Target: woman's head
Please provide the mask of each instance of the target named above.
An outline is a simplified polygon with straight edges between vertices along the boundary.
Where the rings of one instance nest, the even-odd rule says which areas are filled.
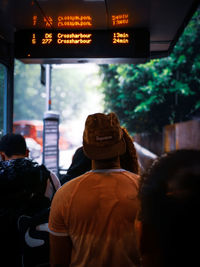
[[[158,243],[158,247],[162,250],[159,252],[163,254],[164,263],[163,266],[170,266],[170,262],[173,258],[174,263],[178,264],[178,262],[184,264],[189,261],[191,261],[190,257],[194,257],[194,253],[196,250],[196,245],[194,244],[194,240],[200,238],[200,232],[199,228],[200,222],[198,214],[200,199],[200,151],[196,150],[178,150],[164,155],[159,159],[155,161],[151,168],[142,176],[139,192],[139,196],[141,203],[140,219],[142,224],[143,229],[150,229]],[[144,248],[144,246],[150,246],[152,244],[145,244],[143,243],[143,251],[149,248]],[[145,240],[145,233],[143,236],[143,240]],[[176,267],[181,265],[172,265]]]

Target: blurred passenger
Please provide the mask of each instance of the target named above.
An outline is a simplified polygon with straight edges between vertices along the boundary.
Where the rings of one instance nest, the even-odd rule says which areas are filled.
[[[139,194],[141,203],[141,210],[139,214],[139,220],[135,225],[141,231],[138,240],[143,267],[173,267],[198,266],[199,258],[199,247],[198,243],[200,239],[200,218],[198,213],[200,204],[200,151],[194,150],[179,150],[163,156],[153,164],[152,168],[142,177]]]
[[[63,184],[66,182],[70,181],[70,180],[79,176],[90,170],[91,170],[91,160],[87,157],[86,156],[83,151],[83,147],[81,145],[75,152],[72,159],[72,162],[68,170],[67,171],[66,176],[65,174],[61,180],[61,184]]]
[[[4,266],[14,266],[16,267],[21,266],[19,233],[18,228],[17,221],[20,217],[20,215],[27,215],[31,216],[44,208],[50,207],[51,199],[55,191],[60,187],[60,183],[56,175],[47,170],[44,165],[40,165],[27,158],[29,153],[23,136],[19,134],[7,134],[0,139],[0,153],[2,161],[0,163],[0,221],[1,241],[3,248],[1,251],[2,255],[1,259],[5,257],[7,265]],[[33,237],[32,239],[29,239],[30,242],[34,241]]]
[[[134,145],[137,153],[139,165],[140,170],[140,174],[142,174],[148,170],[156,159],[157,159],[157,155],[153,153],[147,149],[138,144],[139,143],[134,142]]]
[[[100,113],[87,116],[83,138],[83,149],[86,156],[92,160],[92,170],[64,184],[60,190],[56,193],[52,203],[49,222],[50,236],[51,267],[62,266],[99,267],[105,266],[114,267],[119,266],[134,267],[139,266],[139,260],[136,242],[136,235],[134,227],[133,227],[138,209],[138,201],[137,197],[138,191],[139,176],[121,168],[120,163],[120,155],[126,154],[126,145],[121,127],[117,117],[113,112],[107,115]]]

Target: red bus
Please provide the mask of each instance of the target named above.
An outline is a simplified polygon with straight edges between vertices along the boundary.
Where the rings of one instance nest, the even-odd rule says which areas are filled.
[[[43,121],[37,120],[18,120],[13,123],[13,131],[14,133],[18,133],[22,135],[26,138],[31,138],[35,140],[36,142],[42,146],[43,146]],[[60,133],[59,142],[59,149],[62,150],[66,150],[69,146],[69,144],[66,139],[64,134],[66,129],[64,126],[60,125],[59,128]]]
[[[13,132],[16,133],[23,135],[26,138],[31,138],[33,139],[42,146],[43,142],[43,122],[39,120],[18,120],[13,123]]]

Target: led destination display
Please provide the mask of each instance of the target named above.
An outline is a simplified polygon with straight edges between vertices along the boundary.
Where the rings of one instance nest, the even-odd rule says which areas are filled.
[[[78,45],[76,44],[85,45],[90,45],[92,42],[93,38],[93,34],[91,33],[84,33],[80,32],[74,33],[63,33],[59,32],[55,34],[54,32],[54,34],[50,32],[45,32],[43,36],[38,35],[38,37],[34,32],[32,35],[32,44],[35,45],[39,44],[40,45],[47,45],[51,44],[55,39],[58,46],[59,45]],[[112,35],[112,43],[115,44],[128,44],[130,41],[130,34],[126,32],[114,32]]]
[[[121,29],[117,30],[108,30],[106,31],[102,30],[94,31],[84,30],[79,31],[61,30],[25,30],[16,32],[15,37],[15,54],[16,58],[77,58],[81,57],[94,58],[113,58],[117,57],[134,58],[147,58],[149,55],[149,32],[144,29],[138,29],[134,30],[126,29]]]

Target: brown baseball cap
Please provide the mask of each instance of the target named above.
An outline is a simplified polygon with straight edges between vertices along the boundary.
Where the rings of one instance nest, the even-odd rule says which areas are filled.
[[[96,113],[88,116],[85,123],[85,127],[83,135],[83,148],[85,155],[89,158],[93,160],[100,160],[112,158],[124,154],[126,151],[126,146],[125,141],[123,137],[123,132],[120,126],[119,119],[115,113],[106,114],[100,113]]]

